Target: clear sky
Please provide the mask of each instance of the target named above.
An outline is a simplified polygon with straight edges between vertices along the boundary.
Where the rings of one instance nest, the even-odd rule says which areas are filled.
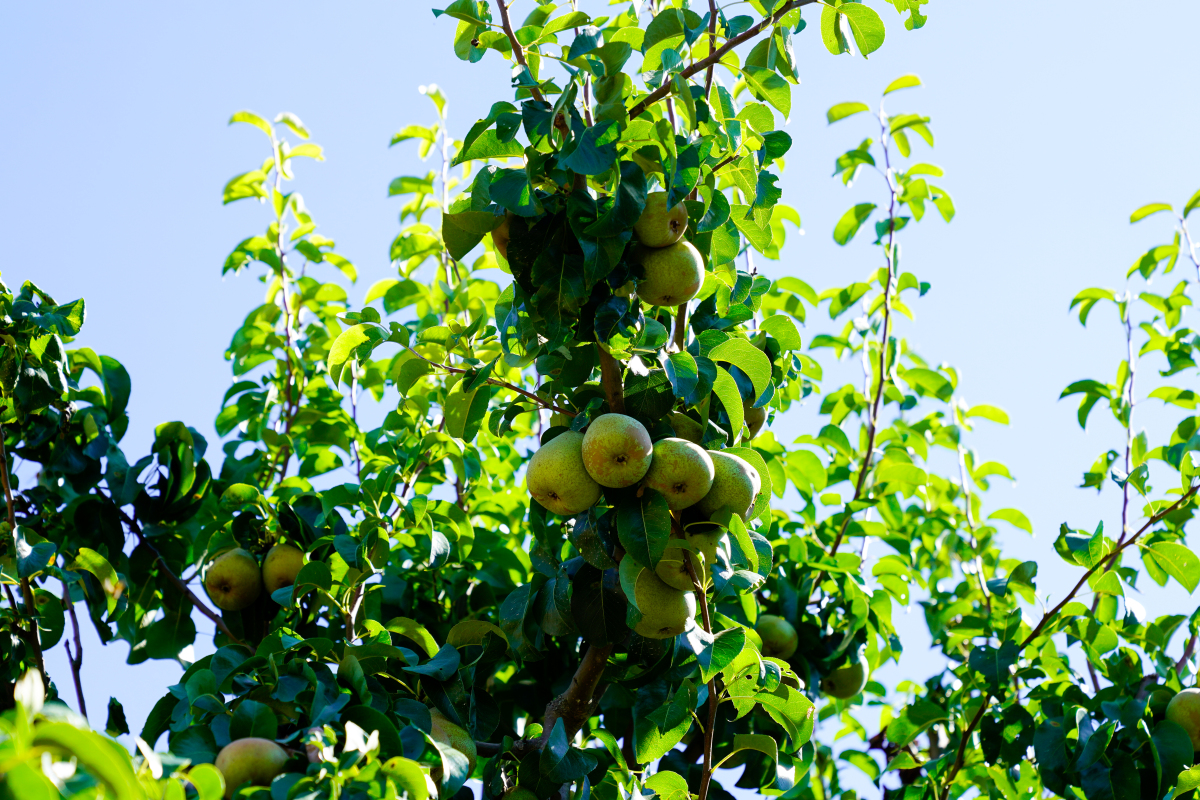
[[[0,209],[8,250],[2,277],[11,286],[31,278],[61,301],[85,296],[89,314],[79,343],[122,360],[132,375],[131,426],[123,445],[131,459],[147,453],[155,424],[180,418],[210,436],[210,453],[219,452],[212,422],[231,376],[221,354],[245,313],[261,301],[262,285],[246,277],[221,279],[220,265],[232,246],[265,225],[264,211],[249,203],[221,207],[222,184],[265,157],[261,132],[224,123],[235,110],[296,112],[325,148],[327,162],[301,165],[297,185],[324,232],[359,269],[358,299],[375,280],[392,275],[387,258],[399,204],[385,195],[391,177],[423,173],[411,147],[387,149],[389,135],[406,124],[432,122],[432,108],[416,87],[436,81],[450,97],[449,113],[459,135],[506,92],[507,69],[495,52],[473,66],[452,56],[452,22],[436,21],[422,0],[350,3],[13,3],[0,6],[0,103],[7,121],[0,129]],[[1168,0],[1144,7],[1108,1],[1027,5],[931,0],[927,27],[907,33],[888,4],[873,2],[888,26],[887,42],[869,61],[828,55],[811,26],[795,40],[803,84],[794,91],[783,201],[801,211],[806,236],[791,238],[781,263],[759,263],[767,276],[797,275],[819,289],[860,279],[876,266],[874,252],[860,241],[843,251],[830,240],[832,225],[849,205],[879,194],[866,176],[849,192],[830,176],[835,156],[872,132],[853,120],[827,128],[823,111],[840,100],[875,101],[886,82],[904,73],[919,73],[926,87],[893,95],[888,109],[931,115],[938,145],[926,160],[942,165],[959,214],[950,226],[930,219],[905,236],[904,267],[934,287],[914,308],[918,323],[903,330],[927,358],[957,365],[966,397],[1007,408],[1012,427],[983,426],[972,442],[984,458],[1007,462],[1019,482],[993,490],[988,507],[1017,506],[1030,515],[1037,536],[1006,535],[1008,555],[1040,560],[1039,589],[1058,598],[1075,579],[1051,548],[1060,521],[1091,529],[1099,518],[1118,528],[1113,490],[1098,498],[1077,488],[1082,470],[1118,440],[1110,415],[1083,434],[1074,419],[1075,402],[1055,400],[1064,385],[1085,376],[1110,380],[1124,347],[1110,311],[1085,333],[1066,309],[1072,295],[1086,286],[1123,287],[1125,269],[1149,246],[1170,239],[1166,219],[1127,224],[1132,209],[1157,199],[1179,204],[1200,187],[1200,96],[1195,59],[1200,3]],[[125,645],[101,649],[89,630],[83,677],[94,724],[102,725],[109,694],[124,701],[134,731],[180,669],[171,662],[124,668]],[[1179,587],[1140,597],[1151,617],[1193,606]],[[905,676],[919,680],[938,667],[915,645],[905,659]],[[1163,424],[1161,404],[1151,400],[1138,409],[1140,425]],[[70,682],[59,647],[48,658],[65,692]],[[780,437],[801,431],[800,423],[783,423]]]

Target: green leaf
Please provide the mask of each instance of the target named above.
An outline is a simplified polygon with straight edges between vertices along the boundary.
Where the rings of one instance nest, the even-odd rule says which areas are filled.
[[[327,359],[328,372],[335,386],[340,385],[346,363],[352,360],[364,360],[368,358],[376,345],[386,339],[386,333],[377,325],[369,323],[361,323],[348,328],[338,335],[330,349]]]
[[[719,632],[715,636],[706,632],[698,625],[685,633],[685,639],[695,654],[701,669],[701,678],[706,683],[732,663],[747,645],[746,630],[739,626]]]
[[[895,91],[907,88],[917,87],[922,85],[919,77],[914,74],[908,74],[894,80],[884,90],[883,95],[885,96]]]
[[[870,107],[864,103],[858,102],[844,102],[832,106],[827,112],[827,120],[829,124],[836,122],[858,113],[870,111]]]
[[[118,574],[109,562],[99,553],[87,547],[80,547],[77,556],[67,568],[73,571],[86,571],[92,574],[100,584],[107,597],[107,613],[112,614],[125,587]]]
[[[775,739],[770,736],[762,734],[735,734],[733,738],[733,745],[729,755],[742,750],[751,750],[763,753],[774,762],[778,762],[778,744]]]
[[[1020,529],[1032,534],[1033,532],[1032,526],[1026,515],[1017,509],[1009,508],[997,510],[988,516],[988,519],[997,519],[1005,521]]]
[[[887,740],[901,747],[908,744],[932,724],[949,719],[945,711],[940,707],[929,701],[919,698],[914,704],[905,708],[901,715],[892,720],[885,731]]]
[[[833,234],[834,241],[841,245],[845,245],[851,241],[861,226],[876,208],[874,203],[862,203],[856,205],[845,213],[836,224]]]
[[[469,442],[474,440],[480,429],[486,416],[492,392],[488,386],[468,388],[466,379],[456,383],[447,395],[445,409],[446,432],[451,436]]]
[[[645,788],[649,789],[657,795],[659,800],[690,800],[691,796],[686,780],[680,774],[667,770],[660,770],[644,781]]]
[[[524,156],[524,149],[520,142],[514,139],[509,141],[500,141],[496,130],[490,129],[483,133],[453,159],[450,166],[457,166],[469,161],[515,157]]]
[[[633,493],[626,495],[616,510],[616,523],[619,540],[628,557],[647,568],[654,569],[662,557],[671,534],[671,517],[666,498],[654,489],[644,488],[640,497]]]
[[[781,112],[786,119],[790,115],[791,103],[791,86],[786,80],[772,70],[758,67],[746,67],[743,71],[744,77],[752,93],[755,97],[768,103]]]
[[[567,29],[581,26],[586,24],[591,21],[589,15],[583,12],[578,11],[574,11],[558,17],[549,21],[542,28],[539,35],[538,41],[545,41],[551,35]]]
[[[802,346],[801,336],[796,325],[790,317],[781,313],[777,313],[764,318],[760,324],[760,328],[777,340],[780,346],[787,350],[800,350]]]
[[[1009,418],[1006,412],[1001,409],[994,406],[986,405],[977,405],[972,407],[965,412],[965,417],[970,418],[979,417],[985,419],[1004,425],[1009,424]]]
[[[1186,204],[1182,213],[1182,216],[1186,219],[1192,210],[1200,206],[1200,190],[1198,190],[1189,200]]]
[[[274,142],[274,133],[272,125],[261,117],[249,111],[242,110],[233,114],[229,121],[230,125],[240,122],[252,125],[260,129]]]
[[[257,487],[246,484],[236,483],[229,486],[223,493],[221,497],[221,507],[225,510],[235,510],[246,504],[257,503],[261,498],[261,494]]]
[[[760,397],[770,388],[772,369],[770,360],[764,352],[745,339],[735,337],[718,344],[709,351],[706,357],[715,362],[727,362],[735,365],[749,377],[753,385],[756,398]]]
[[[744,426],[744,409],[740,392],[735,380],[729,372],[722,367],[717,367],[713,387],[713,391],[717,396],[729,417],[731,430],[728,443],[732,444]]]
[[[1144,548],[1145,552],[1152,554],[1155,561],[1167,574],[1174,578],[1190,592],[1194,591],[1200,582],[1200,559],[1186,546],[1172,542],[1158,542]]]
[[[130,756],[121,747],[115,747],[98,734],[79,729],[65,722],[40,723],[35,729],[32,746],[68,752],[93,776],[106,786],[117,800],[135,800],[144,796],[133,772]]]
[[[885,26],[876,12],[868,6],[860,3],[845,3],[837,7],[837,12],[843,16],[849,24],[855,42],[864,58],[881,47],[885,38]]]
[[[1168,212],[1172,211],[1172,205],[1165,203],[1152,203],[1140,207],[1131,214],[1130,223],[1136,223],[1145,218],[1156,213],[1164,211]]]

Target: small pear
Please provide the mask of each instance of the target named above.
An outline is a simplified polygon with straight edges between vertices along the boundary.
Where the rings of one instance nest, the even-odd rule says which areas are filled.
[[[434,708],[430,710],[432,723],[431,737],[440,743],[448,746],[463,753],[468,758],[469,772],[473,773],[477,763],[477,748],[475,742],[466,730],[450,721],[440,710]]]
[[[1148,698],[1148,706],[1152,714],[1156,719],[1160,719],[1164,718],[1168,706],[1171,700],[1175,697],[1176,693],[1171,689],[1160,687],[1151,692]]]
[[[748,403],[744,403],[743,406],[745,423],[748,429],[747,440],[752,440],[757,437],[764,425],[767,419],[768,411],[766,407],[756,408]]]
[[[712,487],[715,475],[714,463],[709,453],[698,445],[681,438],[667,438],[654,443],[653,458],[646,476],[645,485],[663,494],[671,510],[681,510],[698,502],[707,495]]]
[[[502,223],[491,232],[494,249],[507,261],[507,251],[510,240],[510,216],[506,213],[505,217]]]
[[[784,618],[774,615],[762,615],[758,620],[755,629],[762,640],[762,655],[782,659],[788,659],[794,654],[798,647],[798,635],[793,625]]]
[[[686,565],[685,558],[691,561],[692,569],[703,587],[708,573],[702,560],[703,556],[678,546],[680,538],[673,538],[668,541],[667,548],[655,569],[655,573],[665,584],[681,591],[694,591],[695,587]]]
[[[297,575],[304,563],[304,551],[290,544],[277,544],[269,550],[264,560],[262,569],[263,581],[269,594],[273,594],[277,590],[294,584]]]
[[[852,699],[862,692],[866,685],[869,676],[864,661],[860,658],[854,662],[836,669],[820,681],[820,689],[826,694],[839,699]],[[1193,744],[1197,739],[1193,738]]]
[[[1175,722],[1183,727],[1189,736],[1193,745],[1194,751],[1200,751],[1200,688],[1186,688],[1181,691],[1170,700],[1166,708],[1166,719]]]
[[[536,451],[528,463],[526,475],[526,483],[530,495],[551,512],[564,516],[571,516],[582,512],[596,503],[601,494],[601,488],[585,469],[582,454],[583,434],[569,430],[562,433]]]
[[[671,638],[685,631],[688,623],[694,617],[696,610],[696,600],[693,592],[679,590],[666,584],[652,570],[642,570],[638,575],[635,586],[636,604],[644,616],[634,629],[641,636],[651,639]]]
[[[251,605],[259,596],[263,587],[261,571],[258,564],[251,553],[241,548],[235,548],[221,554],[210,563],[205,573],[204,582],[207,593],[216,606],[227,611],[238,611]]]
[[[220,750],[215,760],[215,767],[224,775],[225,785],[225,798],[231,798],[236,790],[241,786],[248,783],[255,786],[269,786],[274,778],[282,773],[289,758],[288,752],[275,742],[267,739],[251,737],[234,740]]]
[[[761,480],[756,469],[740,457],[720,451],[708,451],[714,463],[715,475],[711,489],[697,505],[698,509],[710,518],[720,510],[725,508],[747,521],[761,487]]]
[[[669,422],[677,437],[685,439],[698,445],[702,444],[704,431],[704,427],[697,421],[682,412],[675,412],[669,417]]]
[[[649,434],[644,426],[634,418],[622,414],[608,413],[598,417],[589,424],[582,443],[583,463],[589,475],[602,486],[612,488],[621,488],[633,485],[643,478],[650,466],[654,451]]]
[[[689,302],[698,294],[704,283],[704,266],[701,254],[690,242],[681,241],[660,249],[642,247],[635,251],[634,258],[642,265],[644,278],[637,283],[637,296],[649,305],[674,307]]]
[[[688,220],[687,209],[682,201],[669,209],[666,206],[667,192],[653,192],[647,195],[645,207],[634,228],[635,233],[640,243],[653,248],[663,248],[678,242],[683,236],[687,228]]]

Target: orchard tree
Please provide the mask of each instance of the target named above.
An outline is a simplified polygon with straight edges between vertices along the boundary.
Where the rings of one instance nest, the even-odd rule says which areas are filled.
[[[864,776],[892,797],[1160,798],[1200,784],[1200,692],[1194,689],[1200,614],[1150,617],[1128,594],[1147,581],[1198,586],[1200,561],[1183,542],[1198,485],[1200,417],[1185,416],[1166,442],[1153,441],[1134,423],[1139,397],[1194,410],[1197,337],[1182,324],[1197,253],[1186,224],[1200,193],[1180,208],[1152,203],[1132,215],[1174,214],[1175,238],[1139,257],[1121,290],[1085,289],[1073,301],[1081,322],[1112,309],[1126,337],[1115,379],[1072,382],[1063,396],[1081,395],[1081,426],[1104,400],[1124,434],[1084,474],[1083,487],[1121,493],[1121,519],[1063,523],[1055,548],[1079,582],[1061,599],[1037,591],[1038,563],[1003,556],[997,525],[1033,532],[1023,513],[984,502],[991,482],[1012,476],[969,445],[975,424],[1008,424],[1002,409],[963,401],[956,369],[912,350],[895,325],[930,288],[900,256],[907,226],[956,214],[941,168],[922,160],[935,141],[929,118],[896,108],[920,79],[900,76],[872,103],[840,102],[826,116],[848,131],[833,177],[857,196],[832,232],[862,279],[818,291],[780,256],[800,217],[777,186],[789,152],[796,46],[864,57],[884,44],[884,22],[870,6],[856,2],[638,3],[604,17],[561,7],[459,0],[444,9],[459,59],[511,67],[513,93],[455,139],[441,90],[426,87],[437,120],[404,128],[391,141],[433,161],[430,173],[392,180],[402,225],[389,250],[395,276],[353,296],[357,273],[291,186],[299,160],[323,157],[297,116],[233,115],[265,134],[262,163],[228,182],[223,201],[259,200],[267,227],[234,247],[222,272],[259,279],[266,290],[226,350],[234,377],[215,420],[222,456],[184,422],[159,425],[151,454],[131,463],[122,450],[131,378],[115,359],[72,346],[84,322],[83,300],[60,305],[37,285],[2,290],[0,469],[6,503],[1,650],[8,684],[0,726],[0,792],[12,797],[383,798],[726,798],[737,788],[799,800],[853,797]],[[186,668],[140,729],[135,757],[87,726],[79,608],[106,642],[125,641],[130,662],[177,658]],[[872,676],[903,652],[892,614],[918,604],[946,668],[887,687]],[[780,416],[808,402],[819,421],[790,443],[771,432]],[[199,615],[216,626],[212,654],[188,664]],[[922,27],[924,0],[888,0],[910,31]],[[43,652],[63,642],[72,675],[47,676]],[[821,363],[859,370],[862,380],[834,386]],[[107,734],[130,732],[117,699],[107,708]],[[1164,296],[1145,284],[1178,268],[1186,275]],[[1146,394],[1144,358],[1168,381]]]

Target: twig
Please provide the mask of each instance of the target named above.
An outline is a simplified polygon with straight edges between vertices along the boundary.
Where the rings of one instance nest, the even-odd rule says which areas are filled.
[[[78,618],[71,597],[70,588],[66,580],[62,580],[63,595],[62,602],[69,615],[72,624],[75,649],[73,654],[69,641],[64,639],[64,644],[71,667],[80,713],[86,720],[88,716],[81,680],[81,671],[83,660],[83,655]]]
[[[698,800],[707,800],[713,773],[713,743],[718,702],[717,687],[717,679],[715,675],[708,683],[709,698],[707,719],[704,729],[703,768],[699,790]],[[704,629],[707,633],[712,634],[711,618],[704,587],[696,573],[690,556],[686,553],[683,562],[694,587],[694,592],[701,608]]]
[[[1176,662],[1175,669],[1177,675],[1181,675],[1184,667],[1192,656],[1197,642],[1197,632],[1193,632],[1186,645],[1182,657]]]
[[[991,697],[990,693],[984,693],[979,709],[967,728],[964,732],[957,751],[956,757],[945,779],[944,784],[948,789],[950,784],[963,765],[967,745],[975,729],[979,724],[990,701]]]
[[[576,412],[560,407],[549,401],[543,399],[532,393],[506,382],[491,378],[487,378],[486,383],[513,391],[530,399],[542,406],[549,409],[572,417],[576,416]],[[452,373],[461,374],[467,374],[469,370],[450,366],[427,358],[410,346],[405,345],[407,349],[419,358],[432,365]]]
[[[625,413],[625,407],[621,374],[621,368],[613,356],[598,343],[597,348],[601,372],[601,382],[610,410],[615,413]]]
[[[45,669],[37,620],[37,609],[29,579],[21,577],[20,584],[25,607],[28,614],[29,632],[21,636],[33,653],[34,659],[44,684],[48,686],[48,677]],[[10,528],[10,535],[16,536],[15,508],[11,487],[4,429],[0,425],[0,483],[2,483],[6,505],[6,518]],[[6,585],[9,600],[14,616],[14,624],[18,630],[22,630],[18,608],[12,593]]]
[[[532,80],[532,73],[529,69],[522,46],[516,37],[509,19],[508,9],[504,0],[497,0],[503,28],[510,42],[516,61],[527,70]],[[544,97],[537,85],[529,87],[533,98],[541,102],[545,102]]]
[[[709,51],[710,55],[716,48],[716,27],[717,13],[716,0],[709,0],[709,24],[708,28],[709,44]],[[705,99],[708,99],[711,89],[714,74],[715,62],[707,66],[705,82]]]
[[[792,0],[772,14],[738,35],[727,40],[725,44],[702,59],[682,70],[680,77],[685,80],[719,62],[728,53],[738,46],[748,41],[775,24],[785,15],[795,9],[817,2],[819,0]],[[652,92],[629,111],[629,118],[633,119],[669,94],[671,90],[671,82],[667,82],[660,88]],[[514,43],[514,50],[520,51],[515,46],[515,40],[508,25],[507,11],[502,11],[502,16],[506,29]],[[523,63],[523,55],[518,59]]]
[[[681,352],[685,349],[687,334],[687,303],[683,303],[678,306],[676,311],[674,331],[674,344],[675,350]]]

